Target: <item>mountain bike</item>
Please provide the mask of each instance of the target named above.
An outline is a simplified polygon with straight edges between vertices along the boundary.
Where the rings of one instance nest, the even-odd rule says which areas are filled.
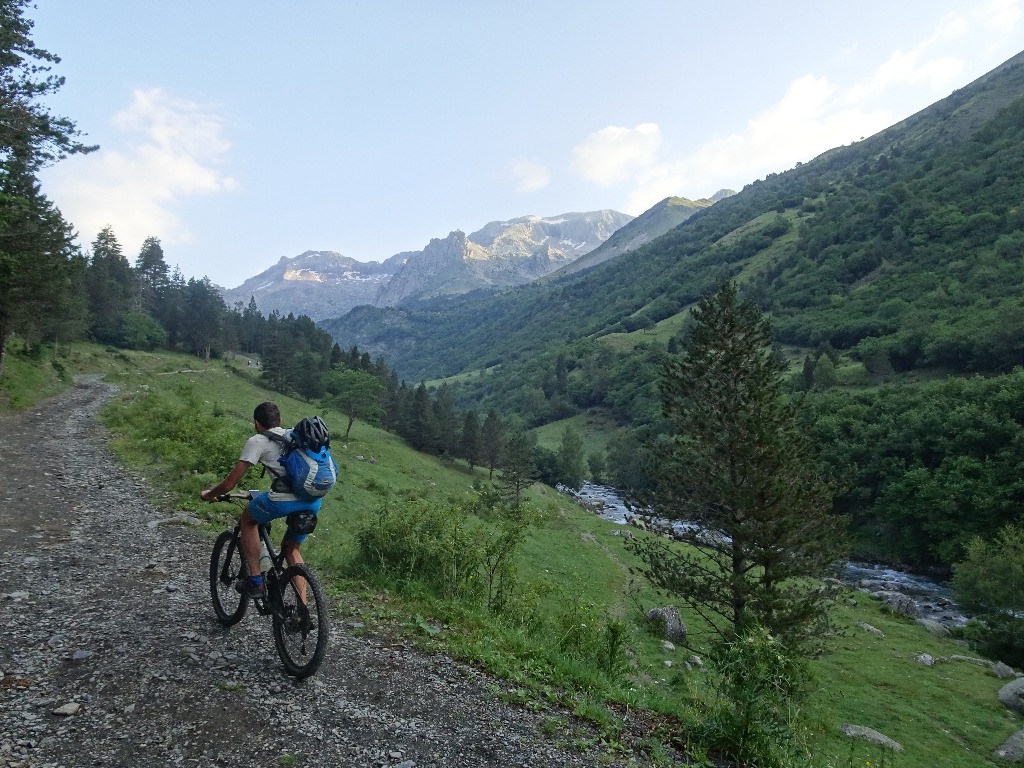
[[[227,628],[242,620],[251,601],[260,615],[271,617],[276,649],[287,673],[301,680],[315,673],[325,657],[329,640],[327,604],[319,578],[307,564],[288,565],[284,554],[275,550],[270,537],[270,525],[259,524],[259,535],[265,550],[260,564],[264,571],[265,596],[256,598],[240,593],[234,588],[237,580],[249,576],[249,569],[240,544],[240,524],[221,533],[214,544],[210,565],[210,587],[213,607],[219,622]],[[310,533],[317,519],[310,513],[294,513],[285,518],[291,532]],[[248,501],[260,491],[250,491],[246,494],[224,494],[218,501]]]

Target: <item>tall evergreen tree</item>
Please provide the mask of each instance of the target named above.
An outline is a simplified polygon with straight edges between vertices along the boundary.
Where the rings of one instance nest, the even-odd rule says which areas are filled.
[[[248,304],[241,312],[240,335],[239,341],[242,351],[250,353],[257,351],[258,341],[264,329],[265,321],[256,304],[254,296],[251,296]]]
[[[78,141],[80,134],[72,121],[52,114],[43,102],[58,91],[65,81],[49,71],[60,58],[37,46],[31,38],[33,22],[24,16],[31,0],[0,0],[0,376],[4,367],[8,340],[15,331],[27,329],[33,320],[56,320],[63,333],[71,332],[74,318],[81,318],[80,293],[74,281],[80,273],[72,259],[75,252],[69,226],[39,190],[36,175],[41,168],[71,154],[94,150]]]
[[[502,459],[505,438],[503,426],[496,410],[492,408],[488,413],[483,427],[482,444],[483,456],[489,471],[489,479],[493,479],[494,470],[498,467]]]
[[[432,451],[436,445],[435,426],[429,393],[424,382],[421,382],[413,392],[406,425],[406,432],[404,436],[418,451]]]
[[[119,344],[123,341],[123,325],[127,315],[140,310],[138,285],[135,274],[124,255],[120,244],[111,227],[107,226],[102,229],[93,242],[87,278],[87,285],[92,323],[91,331],[96,339],[102,343]]]
[[[4,371],[8,341],[16,331],[32,341],[46,337],[57,339],[75,337],[85,330],[87,314],[81,299],[82,291],[80,263],[72,259],[77,250],[73,244],[71,230],[59,213],[41,193],[34,177],[23,172],[15,180],[8,174],[4,179],[4,191],[0,191],[0,377]]]
[[[152,316],[157,317],[159,305],[170,286],[170,271],[164,257],[164,253],[158,238],[152,236],[145,239],[135,263],[135,269],[139,282],[141,298],[141,309]]]
[[[478,417],[474,410],[467,410],[464,415],[463,424],[460,439],[460,446],[459,455],[467,461],[471,469],[480,463],[482,452],[482,435]]]
[[[183,333],[183,341],[190,351],[208,361],[214,350],[219,349],[222,322],[227,309],[219,292],[206,277],[199,279],[192,278],[187,283],[184,296]]]
[[[821,475],[809,441],[801,429],[796,409],[781,396],[785,366],[773,355],[771,325],[752,304],[739,301],[735,286],[730,282],[693,310],[694,325],[683,356],[667,363],[660,385],[664,415],[672,424],[672,438],[659,452],[654,468],[658,489],[651,499],[659,516],[697,524],[681,528],[679,534],[692,548],[680,549],[659,538],[641,537],[630,543],[646,564],[646,573],[656,585],[677,595],[722,635],[742,634],[758,624],[794,647],[817,636],[823,627],[829,605],[828,596],[815,581],[842,556],[844,537],[841,522],[830,514],[833,490]]]
[[[52,65],[60,62],[59,57],[37,46],[30,37],[34,23],[24,15],[24,10],[31,6],[31,0],[0,0],[0,94],[0,166],[7,170],[13,165],[32,176],[44,166],[72,154],[94,151],[97,147],[84,145],[79,139],[81,135],[72,121],[52,114],[43,102],[48,97],[58,92],[64,84],[64,78],[51,74]]]
[[[515,509],[521,506],[525,492],[536,481],[537,469],[534,458],[536,446],[530,434],[518,428],[511,433],[505,443],[499,483],[502,494]]]
[[[453,458],[457,455],[458,441],[458,420],[455,410],[450,386],[446,383],[442,383],[435,394],[432,405],[432,414],[435,427],[436,443],[435,448],[439,454]]]

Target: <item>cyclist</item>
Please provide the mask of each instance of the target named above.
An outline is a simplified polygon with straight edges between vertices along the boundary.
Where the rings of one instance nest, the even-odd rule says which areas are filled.
[[[283,466],[277,461],[282,455],[282,445],[263,434],[270,431],[283,435],[288,431],[281,428],[281,417],[277,404],[267,400],[256,407],[253,416],[256,434],[248,439],[235,466],[224,480],[200,494],[201,500],[214,503],[218,497],[231,491],[253,465],[261,464],[273,478],[270,491],[262,493],[250,502],[242,514],[240,522],[240,538],[250,577],[239,580],[235,586],[240,593],[255,598],[266,596],[266,586],[259,568],[260,546],[258,526],[297,511],[308,510],[318,513],[323,499],[299,500],[288,487]],[[281,549],[290,565],[304,563],[300,549],[306,535],[288,533],[282,542]],[[325,434],[303,435],[314,445],[326,439],[326,429],[318,418],[309,422],[308,428],[315,431],[323,429]]]

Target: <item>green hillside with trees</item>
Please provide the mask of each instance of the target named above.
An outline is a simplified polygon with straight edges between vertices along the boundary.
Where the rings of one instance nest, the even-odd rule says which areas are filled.
[[[779,350],[793,362],[790,386],[814,416],[819,449],[844,487],[835,507],[852,518],[856,555],[948,570],[972,535],[994,536],[1003,524],[1021,521],[1020,415],[991,392],[1014,392],[1024,357],[1024,53],[945,99],[872,137],[832,151],[784,173],[772,174],[696,215],[658,239],[580,276],[423,311],[363,308],[323,325],[335,338],[385,356],[401,376],[429,379],[448,377],[459,408],[493,409],[532,428],[589,412],[609,414],[619,426],[603,458],[610,481],[638,493],[649,483],[649,465],[637,449],[665,431],[656,382],[665,364],[687,338],[690,307],[728,279],[770,316]],[[932,416],[964,413],[956,431]],[[939,503],[907,505],[920,491]],[[877,419],[899,426],[882,439]]]

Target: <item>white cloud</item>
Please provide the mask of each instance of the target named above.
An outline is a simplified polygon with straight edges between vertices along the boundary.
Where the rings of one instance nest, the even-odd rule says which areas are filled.
[[[507,177],[515,181],[517,192],[531,192],[538,191],[548,186],[550,179],[549,169],[544,165],[534,160],[519,158],[509,161],[507,168]]]
[[[992,0],[978,8],[979,12],[985,19],[988,25],[998,32],[1004,33],[1015,28],[1022,15],[1022,0]]]
[[[172,96],[161,89],[135,90],[131,104],[112,118],[111,124],[117,133],[111,141],[101,142],[101,150],[91,155],[69,158],[47,172],[48,193],[87,244],[104,226],[110,224],[130,261],[146,236],[157,236],[166,244],[187,243],[192,239],[188,226],[175,211],[176,204],[186,197],[219,193],[236,188],[237,183],[218,168],[231,145],[224,137],[222,118],[193,101]]]
[[[655,161],[662,144],[662,139],[659,125],[652,123],[644,123],[632,128],[609,126],[592,133],[580,144],[573,149],[572,169],[576,174],[603,187],[607,187],[629,179],[634,173],[645,170]]]
[[[841,87],[822,75],[809,74],[792,81],[780,101],[751,118],[741,131],[713,138],[682,155],[666,152],[658,125],[645,123],[633,129],[609,127],[590,135],[573,151],[573,168],[583,177],[600,186],[621,186],[625,212],[639,214],[660,200],[673,195],[706,196],[724,187],[738,188],[768,173],[784,171],[829,149],[874,134],[911,113],[908,103],[920,108],[941,97],[961,83],[966,64],[961,54],[994,39],[993,27],[997,27],[1004,38],[1021,17],[1024,0],[991,0],[962,13],[949,14],[938,20],[932,32],[915,45],[896,51],[852,85]]]
[[[871,133],[892,122],[892,115],[882,111],[866,111],[850,108],[835,110],[834,105],[836,90],[825,78],[808,75],[793,82],[779,102],[750,120],[743,131],[710,140],[686,156],[673,158],[663,156],[660,127],[651,123],[642,124],[633,129],[610,127],[592,134],[574,150],[574,169],[583,177],[601,186],[628,183],[625,210],[637,215],[665,197],[677,195],[708,196],[725,186],[739,187],[767,172],[783,170],[850,139]]]
[[[928,49],[937,43],[961,36],[966,30],[966,23],[961,17],[953,15],[944,19],[936,33],[909,51],[897,50],[864,81],[850,89],[846,99],[852,103],[861,103],[877,97],[896,86],[926,84],[932,92],[938,93],[956,82],[965,65],[962,59],[951,56],[927,57]]]

